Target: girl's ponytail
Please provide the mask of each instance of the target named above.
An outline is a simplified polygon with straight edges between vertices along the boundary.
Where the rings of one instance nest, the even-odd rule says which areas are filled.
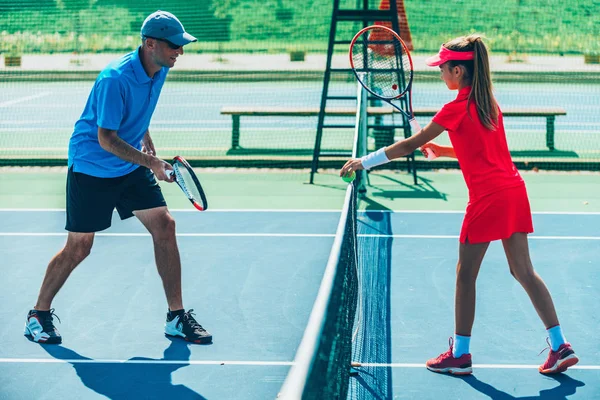
[[[466,37],[460,37],[449,42],[444,45],[448,49],[456,51],[474,51],[474,57],[472,61],[449,61],[451,67],[462,65],[465,67],[467,73],[465,78],[471,79],[471,91],[468,98],[468,103],[475,102],[479,118],[482,124],[489,130],[494,130],[497,125],[499,112],[498,106],[493,95],[493,88],[490,69],[488,51],[486,46],[478,34],[472,34]]]

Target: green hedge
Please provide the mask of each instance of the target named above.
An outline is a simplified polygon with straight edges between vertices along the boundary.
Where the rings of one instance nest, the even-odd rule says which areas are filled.
[[[205,0],[194,2],[179,0],[162,1],[154,0],[12,0],[0,0],[0,12],[2,19],[0,38],[0,51],[25,53],[38,52],[103,52],[128,50],[139,44],[139,30],[144,17],[157,9],[165,9],[178,15],[188,31],[197,36],[201,43],[189,47],[191,52],[279,52],[299,49],[315,52],[326,51],[333,0]],[[442,42],[456,36],[476,32],[485,34],[493,50],[498,52],[554,53],[567,54],[593,53],[600,51],[600,2],[593,0],[406,0],[405,4],[416,51],[430,52],[436,50]],[[357,23],[340,23],[337,38],[349,39],[361,26]],[[355,0],[341,0],[345,8],[353,8]],[[379,1],[370,0],[374,7]]]

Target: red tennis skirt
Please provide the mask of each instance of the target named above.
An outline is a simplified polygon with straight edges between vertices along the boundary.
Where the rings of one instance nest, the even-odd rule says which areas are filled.
[[[533,233],[533,224],[529,201],[525,185],[504,189],[468,203],[461,231],[460,238],[460,243],[481,243],[508,238],[515,232],[528,233]]]

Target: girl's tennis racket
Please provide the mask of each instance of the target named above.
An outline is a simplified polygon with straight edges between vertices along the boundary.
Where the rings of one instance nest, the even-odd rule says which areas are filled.
[[[421,129],[413,114],[412,99],[413,63],[407,46],[397,33],[391,29],[381,25],[372,25],[361,30],[355,35],[351,42],[349,54],[351,67],[361,85],[371,94],[386,102],[404,115],[415,133]],[[391,101],[407,96],[408,111],[404,110]]]
[[[172,163],[173,167],[173,171],[169,170],[166,172],[170,176],[174,176],[175,181],[189,200],[190,200],[194,207],[200,211],[206,211],[208,206],[205,193],[197,177],[189,163],[182,156],[175,156]]]

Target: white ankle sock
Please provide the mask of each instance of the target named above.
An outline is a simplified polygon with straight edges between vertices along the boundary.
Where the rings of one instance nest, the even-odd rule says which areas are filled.
[[[454,358],[458,358],[464,354],[469,354],[470,341],[471,337],[469,336],[463,336],[456,334],[454,335],[453,354]]]
[[[551,347],[553,351],[557,351],[562,344],[566,343],[566,340],[562,332],[561,325],[557,325],[548,329],[547,330],[549,337]]]

